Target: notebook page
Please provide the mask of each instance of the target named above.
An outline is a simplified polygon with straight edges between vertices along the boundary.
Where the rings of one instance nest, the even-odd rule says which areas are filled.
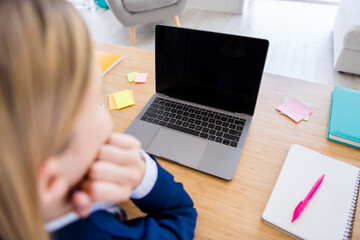
[[[292,145],[289,151],[274,188],[266,207],[262,217],[264,221],[300,238],[305,239],[343,239],[353,203],[353,198],[356,188],[359,169],[349,164],[345,163],[339,161],[323,155],[299,145]],[[294,210],[299,203],[305,198],[318,179],[323,174],[325,174],[324,180],[306,207],[298,218],[293,223],[291,222]]]

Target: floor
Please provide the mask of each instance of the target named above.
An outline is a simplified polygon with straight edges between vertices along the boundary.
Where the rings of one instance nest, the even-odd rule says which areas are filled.
[[[332,27],[338,6],[334,4],[326,4],[303,1],[263,0],[253,0],[243,15],[239,15],[224,13],[209,12],[189,9],[180,17],[181,27],[193,28],[228,33],[263,38],[270,40],[270,46],[264,71],[267,72],[324,84],[337,85],[360,90],[360,76],[351,74],[339,73],[333,69],[333,54]],[[92,38],[96,41],[131,46],[130,31],[119,23],[110,10],[96,9],[96,5],[78,8],[89,27]],[[145,49],[154,50],[154,24],[136,26],[137,43],[135,47]],[[169,20],[157,24],[174,25],[173,20]]]

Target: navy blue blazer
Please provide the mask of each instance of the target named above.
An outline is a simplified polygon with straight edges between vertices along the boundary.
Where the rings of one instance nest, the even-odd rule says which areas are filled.
[[[94,211],[88,218],[76,221],[52,233],[50,237],[54,240],[97,240],[120,239],[164,239],[168,240],[175,239],[193,239],[196,224],[197,214],[191,199],[184,189],[182,184],[174,181],[174,177],[164,169],[157,163],[158,169],[158,177],[154,187],[148,195],[141,199],[132,200],[147,216],[121,222],[112,214],[105,210]]]

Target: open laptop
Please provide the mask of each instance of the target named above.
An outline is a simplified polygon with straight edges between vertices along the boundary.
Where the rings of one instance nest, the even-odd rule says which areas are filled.
[[[125,132],[133,135],[141,141],[143,149],[156,156],[228,180],[233,178],[252,119],[259,90],[269,43],[268,40],[205,31],[157,25],[155,29],[156,92]]]

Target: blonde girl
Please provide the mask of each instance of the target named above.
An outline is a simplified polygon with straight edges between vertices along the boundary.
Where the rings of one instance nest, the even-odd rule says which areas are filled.
[[[170,239],[176,236],[184,239],[193,238],[197,214],[190,198],[183,189],[181,184],[174,182],[172,176],[164,170],[151,158],[140,150],[140,142],[129,136],[112,133],[112,123],[108,113],[100,107],[101,81],[94,64],[90,37],[83,21],[69,3],[64,0],[0,0],[0,239],[105,239],[115,237],[121,238],[158,239],[160,235]],[[143,211],[148,213],[147,217],[138,220],[137,224],[127,221],[122,222],[107,213],[106,207],[94,209],[93,203],[100,201],[107,202],[122,202],[131,198]],[[104,213],[109,220],[107,227],[113,232],[102,231],[102,226],[92,229],[100,214],[103,223]],[[162,189],[169,189],[166,197],[160,196]],[[135,236],[131,229],[135,229],[139,235]],[[91,229],[93,235],[85,235]]]

